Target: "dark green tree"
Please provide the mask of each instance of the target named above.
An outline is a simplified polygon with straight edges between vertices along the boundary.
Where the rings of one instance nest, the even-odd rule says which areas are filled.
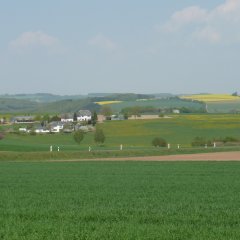
[[[155,137],[152,141],[152,145],[156,147],[166,147],[167,145],[167,143],[165,139],[159,137]]]
[[[124,118],[126,121],[129,117],[128,113],[126,111],[124,114]]]
[[[84,138],[84,134],[86,134],[81,130],[79,130],[75,132],[73,136],[74,140],[79,144],[81,143]]]
[[[52,116],[50,119],[50,122],[59,121],[61,121],[61,118],[59,116],[55,115],[56,116]]]
[[[44,123],[49,123],[50,119],[50,118],[48,114],[45,114],[42,119],[42,121],[46,122]]]
[[[101,114],[105,116],[106,117],[108,117],[112,115],[112,110],[110,106],[108,105],[103,105],[101,109]]]
[[[73,119],[76,123],[77,120],[77,114],[78,113],[74,112]]]
[[[94,111],[92,115],[92,120],[91,121],[93,126],[95,126],[97,122],[98,118],[96,111]]]
[[[97,127],[94,135],[94,138],[95,142],[99,144],[103,144],[105,141],[105,135],[102,129],[98,128]]]

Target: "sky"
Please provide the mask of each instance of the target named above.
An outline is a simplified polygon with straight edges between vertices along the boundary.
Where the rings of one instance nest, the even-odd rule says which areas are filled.
[[[129,92],[136,93],[232,93],[240,90],[240,0],[150,0],[88,0],[43,0],[39,1],[27,0],[0,1],[0,94],[35,93],[49,93],[65,95],[76,94],[84,94],[96,92],[113,93]]]

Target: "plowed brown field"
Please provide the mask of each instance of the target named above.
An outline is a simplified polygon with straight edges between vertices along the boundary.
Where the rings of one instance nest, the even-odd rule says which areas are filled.
[[[60,160],[49,160],[52,161],[72,161],[102,161],[240,161],[240,151],[238,152],[225,152],[209,153],[189,154],[174,155],[160,156],[154,156],[134,157],[129,157],[109,158],[102,158],[90,159],[86,159]]]

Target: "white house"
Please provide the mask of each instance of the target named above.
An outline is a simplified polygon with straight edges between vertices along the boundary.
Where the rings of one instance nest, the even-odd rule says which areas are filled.
[[[63,131],[64,125],[64,123],[60,122],[51,122],[50,124],[50,128],[51,130],[50,131],[54,133],[59,133],[62,129]]]
[[[36,131],[34,132],[39,133],[49,133],[51,132],[47,129],[40,127],[34,130]]]
[[[22,128],[24,127],[20,128],[19,127],[19,132],[27,132],[27,128]]]
[[[180,114],[180,110],[178,109],[174,109],[171,111],[175,114]]]
[[[92,115],[90,111],[88,110],[79,110],[77,114],[77,121],[90,121],[92,117]]]

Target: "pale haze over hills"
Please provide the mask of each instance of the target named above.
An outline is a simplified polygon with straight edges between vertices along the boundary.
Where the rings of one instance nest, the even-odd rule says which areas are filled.
[[[179,0],[159,1],[155,0],[143,1],[122,1],[102,0],[84,1],[80,0],[58,1],[18,1],[14,0],[1,2],[0,15],[0,26],[1,30],[0,47],[0,95],[5,94],[47,92],[60,95],[86,94],[90,92],[123,92],[146,93],[167,92],[175,94],[208,92],[215,93],[231,93],[240,89],[240,74],[239,70],[240,54],[240,0]]]

